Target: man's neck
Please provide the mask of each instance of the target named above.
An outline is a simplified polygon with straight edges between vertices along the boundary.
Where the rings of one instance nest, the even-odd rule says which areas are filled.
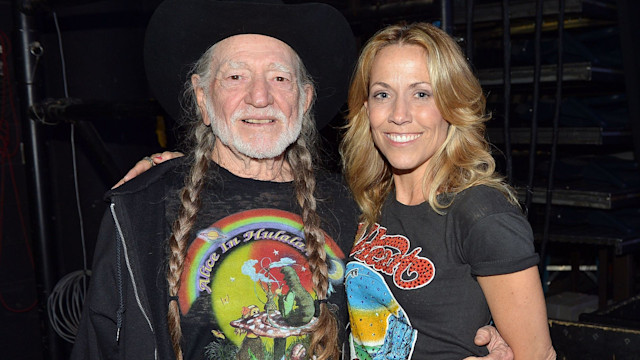
[[[293,180],[293,175],[289,164],[286,160],[284,154],[282,154],[274,158],[262,159],[251,158],[232,149],[217,140],[211,155],[212,160],[220,166],[237,176],[247,178],[264,181],[283,182],[288,182]]]

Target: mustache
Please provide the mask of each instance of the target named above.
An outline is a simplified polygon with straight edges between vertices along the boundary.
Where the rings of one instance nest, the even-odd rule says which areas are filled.
[[[282,111],[278,109],[271,107],[261,109],[244,109],[236,110],[231,116],[230,120],[233,124],[233,122],[240,121],[246,119],[272,119],[284,122],[288,122],[288,119]]]

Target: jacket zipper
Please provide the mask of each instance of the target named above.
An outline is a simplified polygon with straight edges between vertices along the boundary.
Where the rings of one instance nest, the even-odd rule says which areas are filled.
[[[131,280],[137,305],[144,317],[152,333],[155,334],[154,328],[148,315],[143,306],[138,293],[138,289],[128,254],[127,245],[115,209],[115,203],[110,203],[110,209],[117,231],[117,239],[124,252],[124,257],[128,273]],[[122,326],[121,321],[119,321],[116,337],[117,342],[119,339],[120,331]],[[158,359],[157,347],[154,341],[154,358]],[[121,294],[123,293],[122,284],[119,284],[120,289],[119,290]],[[118,272],[121,265],[118,263]]]

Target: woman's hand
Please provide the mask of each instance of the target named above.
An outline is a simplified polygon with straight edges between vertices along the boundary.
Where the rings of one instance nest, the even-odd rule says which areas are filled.
[[[182,152],[176,152],[167,151],[160,153],[156,153],[146,157],[136,163],[133,168],[130,169],[125,176],[112,187],[112,189],[116,188],[128,181],[148,170],[152,167],[165,161],[179,157],[183,156]]]

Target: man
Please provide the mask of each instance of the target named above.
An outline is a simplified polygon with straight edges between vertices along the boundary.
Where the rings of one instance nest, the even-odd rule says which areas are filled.
[[[304,358],[314,353],[319,358],[338,358],[338,334],[346,322],[342,277],[345,257],[355,233],[357,212],[339,178],[326,175],[315,177],[313,148],[316,135],[314,115],[325,124],[342,105],[355,48],[353,36],[344,17],[331,6],[320,4],[292,5],[201,0],[169,0],[162,3],[151,18],[145,41],[145,66],[154,95],[172,117],[184,119],[191,128],[191,150],[183,160],[169,162],[109,193],[110,211],[104,219],[97,244],[90,289],[72,358],[186,358],[191,359],[258,358]],[[177,100],[184,80],[188,79],[183,113]],[[316,113],[310,111],[317,93]],[[184,67],[195,62],[190,72]]]
[[[357,212],[341,179],[322,173],[315,175],[313,146],[316,128],[329,121],[343,103],[354,50],[354,39],[344,18],[335,9],[323,4],[292,5],[201,0],[167,0],[160,5],[151,19],[145,41],[145,67],[156,98],[171,116],[189,121],[191,149],[185,158],[161,165],[107,194],[112,204],[103,221],[96,250],[91,283],[72,359],[124,358],[191,359],[269,359],[336,358],[347,318],[343,287],[344,259],[354,238]],[[183,116],[177,98],[184,78],[188,78]],[[188,73],[184,65],[196,62]],[[315,110],[311,109],[317,94]]]

